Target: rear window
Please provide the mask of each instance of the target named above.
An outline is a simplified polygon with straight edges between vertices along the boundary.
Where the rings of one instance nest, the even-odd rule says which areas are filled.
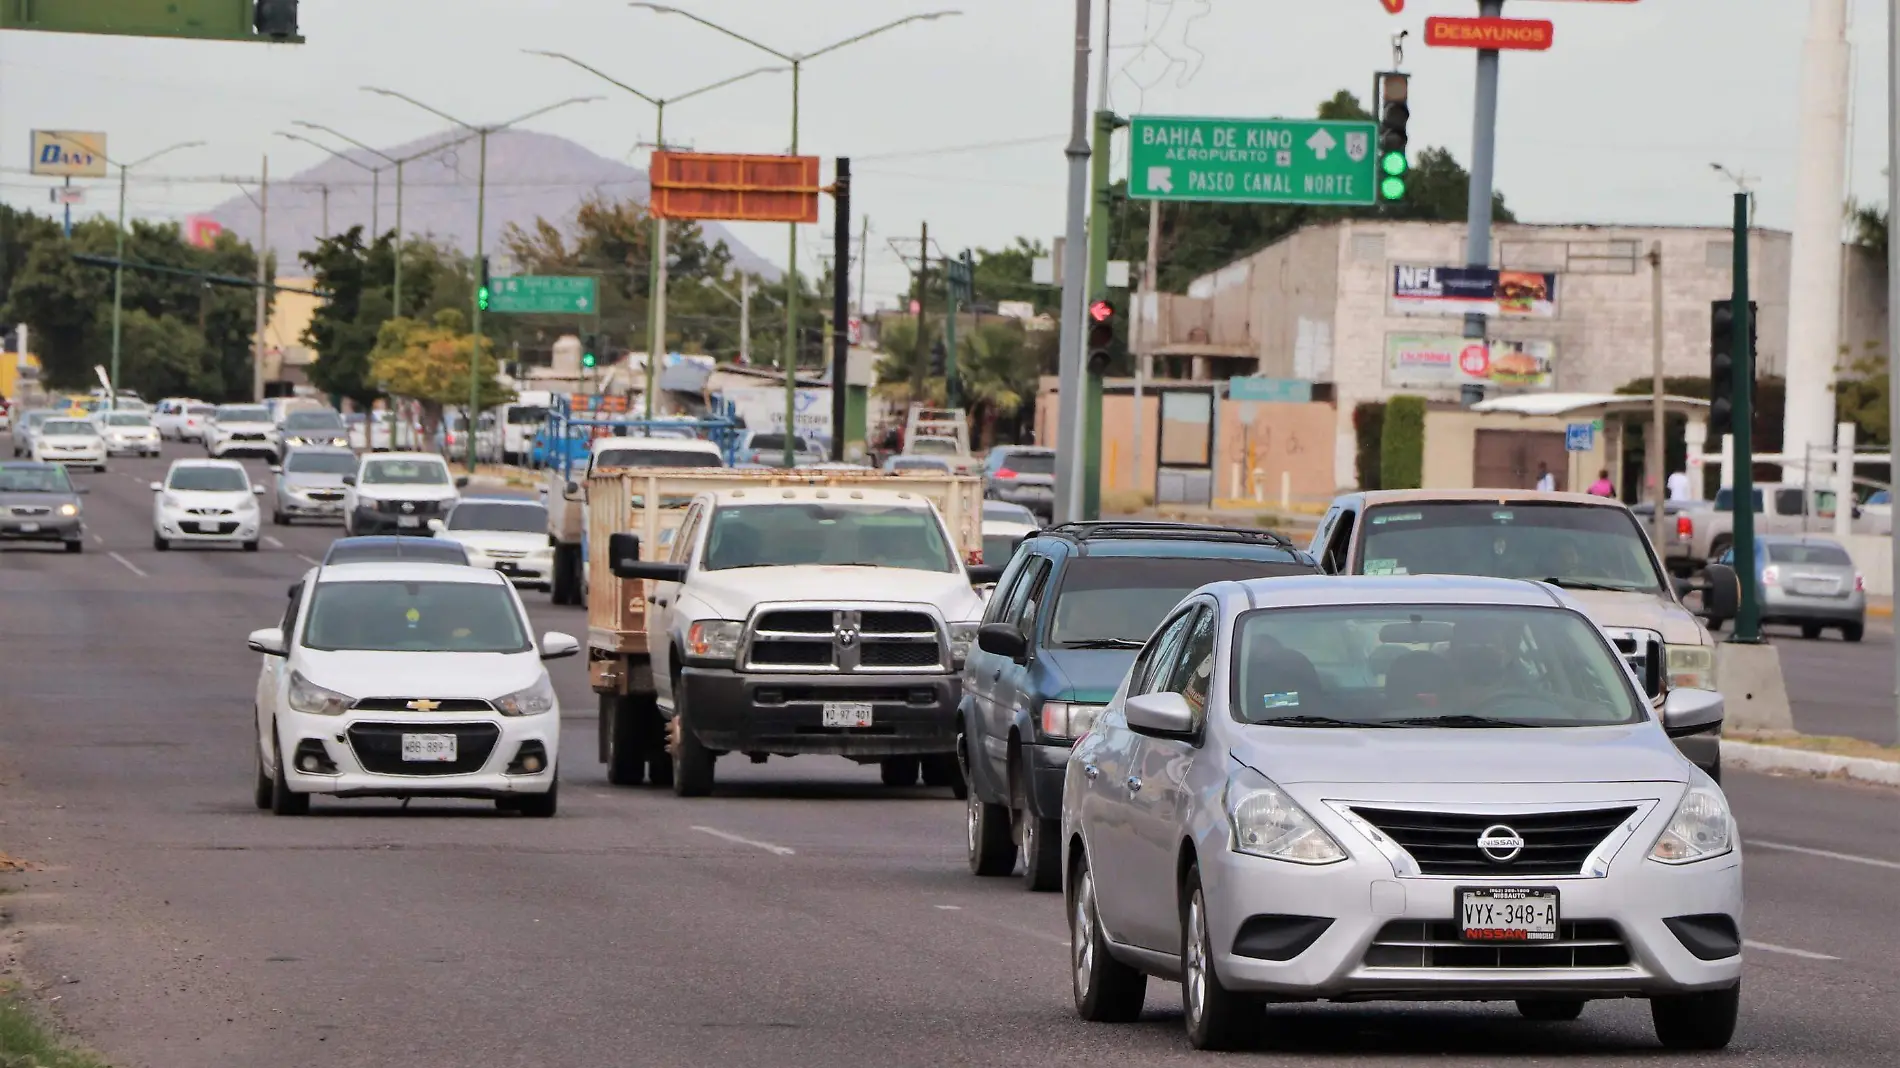
[[[548,529],[547,509],[538,503],[464,502],[455,507],[448,518],[447,527],[452,530],[498,531],[512,532],[543,533]]]
[[[1049,642],[1057,647],[1145,642],[1168,613],[1190,592],[1206,583],[1314,573],[1312,567],[1290,560],[1214,558],[1179,559],[1112,556],[1075,558],[1065,570],[1054,606]]]
[[[1649,540],[1624,508],[1527,502],[1472,501],[1451,503],[1404,502],[1378,506],[1367,510],[1362,550],[1354,572],[1370,575],[1439,574],[1525,579],[1653,593],[1661,590],[1660,578],[1649,553]]]
[[[1003,455],[999,461],[999,470],[1006,469],[1020,474],[1041,475],[1053,475],[1055,458],[1053,453],[1042,453],[1012,453]]]
[[[548,411],[545,407],[533,406],[513,406],[508,409],[506,420],[509,424],[520,425],[539,424],[545,421]]]
[[[1724,487],[1719,489],[1714,501],[1715,510],[1719,512],[1733,511],[1734,497],[1733,487]],[[1759,488],[1755,488],[1752,493],[1753,511],[1758,514],[1764,511],[1764,502],[1763,491]]]
[[[1830,544],[1802,544],[1770,542],[1766,544],[1768,560],[1774,563],[1852,567],[1852,559],[1842,547]]]
[[[273,421],[268,409],[262,407],[240,406],[225,406],[216,409],[215,416],[219,422],[236,423],[267,423]]]

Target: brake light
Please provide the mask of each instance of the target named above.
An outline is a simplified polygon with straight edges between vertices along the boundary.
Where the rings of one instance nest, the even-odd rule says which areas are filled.
[[[1761,575],[1761,580],[1764,586],[1775,586],[1779,584],[1779,572],[1778,565],[1771,564],[1763,569]]]
[[[1019,476],[1014,470],[1005,467],[997,470],[995,477],[1002,479],[1013,479]]]
[[[1693,537],[1694,526],[1692,519],[1686,515],[1679,515],[1676,524],[1676,532],[1678,538],[1687,540]]]
[[[1864,579],[1862,575],[1857,572],[1855,578],[1855,590],[1858,592],[1864,592]]]

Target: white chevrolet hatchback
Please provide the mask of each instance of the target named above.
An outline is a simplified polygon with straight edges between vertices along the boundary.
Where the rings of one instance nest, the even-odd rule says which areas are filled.
[[[508,581],[493,570],[435,563],[364,563],[314,568],[294,587],[281,625],[251,633],[248,646],[264,655],[255,697],[256,805],[282,815],[304,815],[314,793],[342,797],[450,797],[492,799],[501,810],[548,818],[556,813],[560,709],[544,661],[577,654],[576,638],[551,631],[534,642],[526,612]]]
[[[1285,577],[1209,585],[1189,595],[1163,622],[1067,766],[1063,824],[1076,1008],[1088,1020],[1133,1019],[1149,975],[1181,981],[1188,1036],[1200,1048],[1232,1046],[1271,1020],[1261,1006],[1272,1000],[1512,1001],[1529,1020],[1574,1020],[1591,999],[1647,998],[1660,1042],[1676,1050],[1725,1047],[1735,1027],[1742,967],[1742,856],[1735,825],[1720,787],[1674,748],[1669,736],[1719,725],[1723,699],[1713,691],[1673,689],[1658,714],[1610,642],[1565,592],[1543,584],[1493,578]]]

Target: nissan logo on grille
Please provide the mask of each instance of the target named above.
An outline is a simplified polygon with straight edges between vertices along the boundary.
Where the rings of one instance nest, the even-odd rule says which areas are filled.
[[[1497,863],[1507,863],[1515,859],[1523,850],[1525,843],[1523,838],[1512,828],[1502,825],[1494,825],[1483,829],[1477,840],[1478,849],[1488,859]]]

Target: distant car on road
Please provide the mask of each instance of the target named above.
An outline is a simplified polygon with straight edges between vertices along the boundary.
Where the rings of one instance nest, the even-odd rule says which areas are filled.
[[[72,484],[63,465],[38,463],[0,463],[0,540],[49,541],[63,543],[66,553],[81,553],[84,549],[83,506],[78,497],[88,491]]]
[[[156,457],[161,454],[161,438],[149,412],[116,409],[98,413],[93,420],[105,442],[109,455],[129,455]]]
[[[285,412],[279,425],[283,448],[293,448],[311,446],[350,447],[350,437],[348,428],[340,414],[328,408],[296,408]]]
[[[38,426],[46,420],[62,414],[54,409],[34,409],[20,414],[11,432],[13,457],[20,458],[30,455],[32,437]]]
[[[343,536],[331,542],[322,561],[325,566],[353,563],[386,562],[436,563],[464,566],[470,565],[469,552],[458,542],[389,535]]]
[[[1761,622],[1799,625],[1805,639],[1818,639],[1824,629],[1838,628],[1846,642],[1861,642],[1865,630],[1866,599],[1863,579],[1847,550],[1832,538],[1794,535],[1761,535],[1756,538],[1756,564],[1760,570],[1759,581]],[[1731,545],[1713,562],[1734,567],[1734,551]],[[1728,622],[1727,618],[1707,617],[1709,629],[1718,630]]]
[[[222,458],[229,455],[244,454],[265,456],[276,462],[280,457],[282,448],[282,435],[269,408],[262,405],[222,405],[216,409],[202,436],[207,454],[210,458]]]
[[[752,431],[747,433],[738,451],[738,462],[743,465],[782,468],[786,466],[784,462],[785,434],[778,432],[764,432]],[[806,439],[793,437],[794,466],[801,467],[827,461],[829,455],[816,443]]]
[[[30,458],[38,462],[55,462],[69,465],[90,466],[101,472],[107,471],[108,450],[105,440],[89,417],[62,417],[44,419],[33,431],[29,451]]]
[[[1040,524],[1036,516],[1021,506],[995,501],[986,501],[983,507],[982,526],[983,548],[983,561],[986,565],[999,566],[1005,565],[1013,555],[1018,544],[1027,536],[1037,530]]]
[[[506,576],[517,585],[550,589],[553,572],[553,541],[548,531],[547,507],[532,499],[463,497],[445,518],[430,519],[429,525],[437,540],[458,544],[466,550],[470,565],[491,568]]]
[[[247,645],[263,655],[254,701],[255,805],[279,815],[306,815],[312,795],[489,797],[501,809],[538,818],[556,815],[560,703],[542,661],[576,655],[581,647],[575,637],[550,631],[535,642],[526,612],[507,582],[491,570],[411,562],[314,567],[295,588],[281,625],[252,632]]]
[[[258,499],[264,488],[250,483],[247,471],[236,460],[182,459],[173,461],[164,481],[150,483],[153,494],[153,548],[165,552],[179,544],[239,544],[247,553],[258,550],[261,523]]]
[[[341,520],[344,514],[345,489],[343,479],[357,472],[359,458],[350,449],[331,446],[305,446],[288,448],[281,464],[273,464],[271,468],[274,475],[272,523],[281,527],[297,519]]]
[[[1721,788],[1671,747],[1670,735],[1719,729],[1725,713],[1721,693],[1680,686],[1656,710],[1573,594],[1542,583],[1487,578],[1316,576],[1207,584],[1167,611],[1112,699],[1066,760],[1059,864],[1067,879],[1074,1007],[1085,1021],[1130,1021],[1140,1015],[1149,976],[1180,980],[1187,1037],[1195,1048],[1233,1048],[1267,1023],[1263,1000],[1511,1000],[1529,1021],[1574,1021],[1592,999],[1644,997],[1659,1043],[1673,1050],[1723,1049],[1737,1026],[1742,965],[1743,861],[1735,821]]]
[[[444,459],[435,453],[385,452],[363,455],[357,472],[345,476],[345,529],[349,535],[384,533],[427,535],[426,520],[446,514],[460,497],[459,488],[467,484],[467,476],[452,476]]]
[[[993,448],[986,457],[984,464],[985,492],[989,498],[1021,505],[1048,519],[1053,516],[1055,450],[1033,446],[1005,445]]]

